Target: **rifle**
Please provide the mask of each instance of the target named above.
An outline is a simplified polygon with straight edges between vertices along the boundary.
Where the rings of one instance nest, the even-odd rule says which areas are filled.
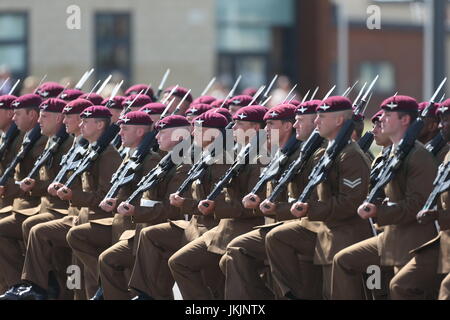
[[[276,186],[269,197],[267,198],[270,202],[274,203],[280,194],[294,178],[294,177],[300,173],[304,170],[306,164],[313,155],[320,147],[322,144],[324,139],[322,138],[317,130],[314,130],[311,134],[309,138],[303,143],[301,147],[299,157],[293,162],[289,166],[283,173],[278,181]],[[269,206],[266,207],[268,210]]]
[[[136,172],[141,166],[145,158],[152,148],[156,141],[156,130],[147,133],[144,137],[137,149],[133,154],[130,159],[121,165],[118,169],[113,175],[111,179],[111,188],[103,199],[115,198],[120,188],[125,185],[129,183],[135,179]],[[108,203],[111,205],[113,203]]]
[[[431,153],[435,156],[436,156],[447,143],[444,139],[441,132],[439,132],[434,138],[425,145],[425,148]]]
[[[33,168],[27,176],[27,178],[33,178],[35,175],[44,164],[51,162],[54,155],[58,150],[61,145],[65,142],[69,135],[66,131],[65,125],[61,125],[60,129],[49,143],[49,145],[37,159],[34,164]]]
[[[167,69],[162,79],[158,88],[158,90],[155,98],[157,99],[155,100],[159,100],[160,97],[164,87],[166,81],[170,73],[170,69]]]
[[[0,180],[0,186],[4,186],[9,178],[13,173],[16,167],[27,155],[33,147],[37,141],[41,138],[41,134],[40,125],[36,124],[35,126],[24,139],[22,143],[22,148],[5,170]]]
[[[89,142],[85,138],[81,138],[77,144],[69,150],[69,152],[62,157],[60,164],[61,168],[58,173],[54,179],[52,183],[61,183],[65,177],[68,171],[74,170],[78,166],[88,149]]]
[[[374,136],[372,132],[371,131],[367,131],[357,142],[359,146],[364,153],[368,152],[374,140]]]
[[[261,105],[267,98],[268,100],[269,94],[278,77],[277,73],[272,80],[262,96],[261,97],[258,104],[260,104]]]
[[[20,131],[15,123],[16,122],[12,122],[9,128],[5,134],[3,142],[0,146],[0,160],[2,160],[4,156],[6,151],[12,143],[17,136],[19,135]]]
[[[93,163],[98,157],[108,146],[120,130],[119,126],[115,124],[111,124],[103,133],[98,140],[86,154],[76,168],[72,175],[66,180],[65,186],[68,187],[73,183],[76,177],[80,175],[87,170],[88,170]]]
[[[378,177],[381,171],[386,164],[390,155],[392,146],[388,146],[383,149],[382,152],[381,160],[371,169],[370,176],[370,184],[371,188],[376,185],[377,181],[378,181]]]
[[[247,165],[251,163],[252,160],[256,160],[258,147],[261,142],[260,139],[265,139],[266,135],[260,135],[257,132],[252,138],[248,144],[240,151],[235,160],[233,164],[225,173],[221,178],[215,185],[213,189],[209,194],[206,199],[208,200],[212,200],[216,199],[225,187],[229,185],[233,178],[237,177]],[[204,203],[205,208],[206,207],[210,206],[206,203]]]
[[[441,164],[433,184],[434,187],[428,198],[421,211],[432,210],[436,206],[439,195],[444,192],[450,189],[450,162],[446,162]],[[433,217],[427,214],[423,214],[419,212],[416,216],[418,223],[424,224],[433,219]],[[439,227],[436,223],[437,230],[439,231]]]
[[[88,79],[94,71],[94,68],[93,68],[90,70],[85,72],[78,82],[75,86],[74,89],[76,89],[81,90],[83,86]]]
[[[284,166],[289,157],[297,150],[300,149],[301,141],[297,140],[295,133],[293,133],[286,144],[282,149],[279,149],[268,165],[264,169],[261,173],[258,181],[251,191],[251,194],[257,194],[262,188],[266,183],[273,179],[278,175],[280,171],[282,166]],[[256,201],[252,196],[251,201]]]

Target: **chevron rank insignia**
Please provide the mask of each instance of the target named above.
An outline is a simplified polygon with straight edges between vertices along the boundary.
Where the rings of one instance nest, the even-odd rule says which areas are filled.
[[[362,179],[360,178],[358,178],[352,181],[353,180],[346,179],[344,178],[343,180],[343,184],[347,186],[352,189],[356,188],[356,187],[362,183]]]

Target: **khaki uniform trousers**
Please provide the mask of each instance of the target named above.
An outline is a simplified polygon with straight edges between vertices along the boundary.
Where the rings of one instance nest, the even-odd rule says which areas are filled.
[[[380,266],[381,263],[377,245],[378,237],[373,237],[352,245],[338,252],[334,257],[332,271],[332,290],[331,299],[358,300],[362,300],[367,299],[365,287],[367,285],[362,276],[367,275],[368,266]],[[384,287],[387,287],[393,275],[400,270],[403,266],[381,266],[381,289],[375,289],[371,291],[374,299],[387,296]]]
[[[169,258],[168,263],[169,267],[182,295],[184,300],[202,300],[223,299],[224,293],[224,277],[219,266],[221,255],[214,253],[208,251],[208,245],[205,241],[205,234],[187,244],[176,252]]]
[[[67,241],[72,250],[73,254],[81,261],[84,266],[84,282],[86,290],[86,295],[88,299],[93,297],[99,287],[98,260],[100,254],[111,246],[112,239],[111,226],[98,224],[91,221],[71,228],[67,235]]]
[[[133,297],[128,289],[128,285],[130,278],[130,271],[133,266],[134,259],[133,254],[133,246],[134,238],[127,240],[121,240],[101,253],[98,260],[98,267],[101,285],[103,289],[104,300],[128,300]]]
[[[426,248],[421,249],[393,278],[390,283],[390,292],[392,300],[419,300],[436,299],[438,295],[439,285],[445,276],[437,273],[438,267],[439,247],[439,243],[436,244]]]
[[[161,300],[165,299],[170,300],[174,299],[172,290],[174,281],[168,265],[168,260],[182,245],[184,230],[171,223],[163,223],[156,225],[147,227],[141,230],[134,264],[129,285],[130,288],[148,295],[155,299]]]
[[[24,261],[24,248],[31,228],[37,224],[61,218],[64,215],[54,212],[42,213],[31,216],[23,215],[15,212],[0,220],[0,272],[4,277],[5,282],[8,287],[10,287],[20,282],[22,269]]]
[[[313,265],[317,234],[301,226],[300,221],[296,220],[284,224],[273,229],[266,235],[266,250],[272,274],[283,296],[289,297],[291,295],[298,299],[322,299],[322,290],[325,297],[329,296],[331,277],[331,270],[330,266]],[[323,282],[324,288],[322,289],[322,272],[324,272],[323,277]]]
[[[67,268],[72,262],[72,254],[66,240],[66,236],[71,227],[71,222],[73,217],[65,217],[55,220],[41,223],[31,228],[26,252],[24,265],[21,278],[23,280],[31,282],[46,290],[48,289],[49,277],[49,272],[55,272],[60,289],[60,298],[65,299],[70,299],[73,294],[68,290],[66,285],[67,273]]]

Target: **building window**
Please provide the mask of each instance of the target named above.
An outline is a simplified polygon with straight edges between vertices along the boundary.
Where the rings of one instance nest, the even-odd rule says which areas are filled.
[[[375,91],[382,94],[387,93],[392,95],[395,87],[395,70],[393,64],[389,62],[383,61],[375,62],[371,61],[369,62],[364,62],[360,64],[359,72],[360,74],[359,78],[360,80],[358,84],[361,87],[365,82],[369,83],[379,74],[379,78],[375,86]]]
[[[20,13],[0,12],[0,67],[4,70],[11,72],[11,77],[16,78],[21,78],[22,79],[26,77],[28,70],[28,41],[27,36],[28,18],[26,13]]]
[[[98,79],[105,79],[109,74],[120,73],[120,77],[124,79],[129,84],[132,79],[131,64],[131,47],[130,40],[131,32],[130,13],[96,13],[95,20],[95,62],[96,74]]]
[[[226,85],[231,86],[239,74],[242,78],[239,88],[252,87],[259,87],[276,73],[287,73],[288,70],[280,70],[279,66],[286,57],[283,48],[275,45],[281,37],[285,36],[289,30],[293,29],[295,22],[295,0],[216,0],[217,34],[217,44],[218,60],[217,69],[221,81]],[[290,64],[286,69],[294,69]]]

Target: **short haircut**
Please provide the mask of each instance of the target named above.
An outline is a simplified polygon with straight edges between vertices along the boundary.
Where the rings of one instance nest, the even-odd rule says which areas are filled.
[[[403,118],[405,116],[409,116],[410,118],[409,124],[413,123],[416,119],[418,116],[418,111],[407,111],[409,112],[403,111],[399,111],[398,113],[397,111],[399,119],[400,118]]]
[[[105,129],[109,127],[111,123],[111,119],[109,118],[94,118],[96,122],[103,122],[104,124],[104,129]]]

